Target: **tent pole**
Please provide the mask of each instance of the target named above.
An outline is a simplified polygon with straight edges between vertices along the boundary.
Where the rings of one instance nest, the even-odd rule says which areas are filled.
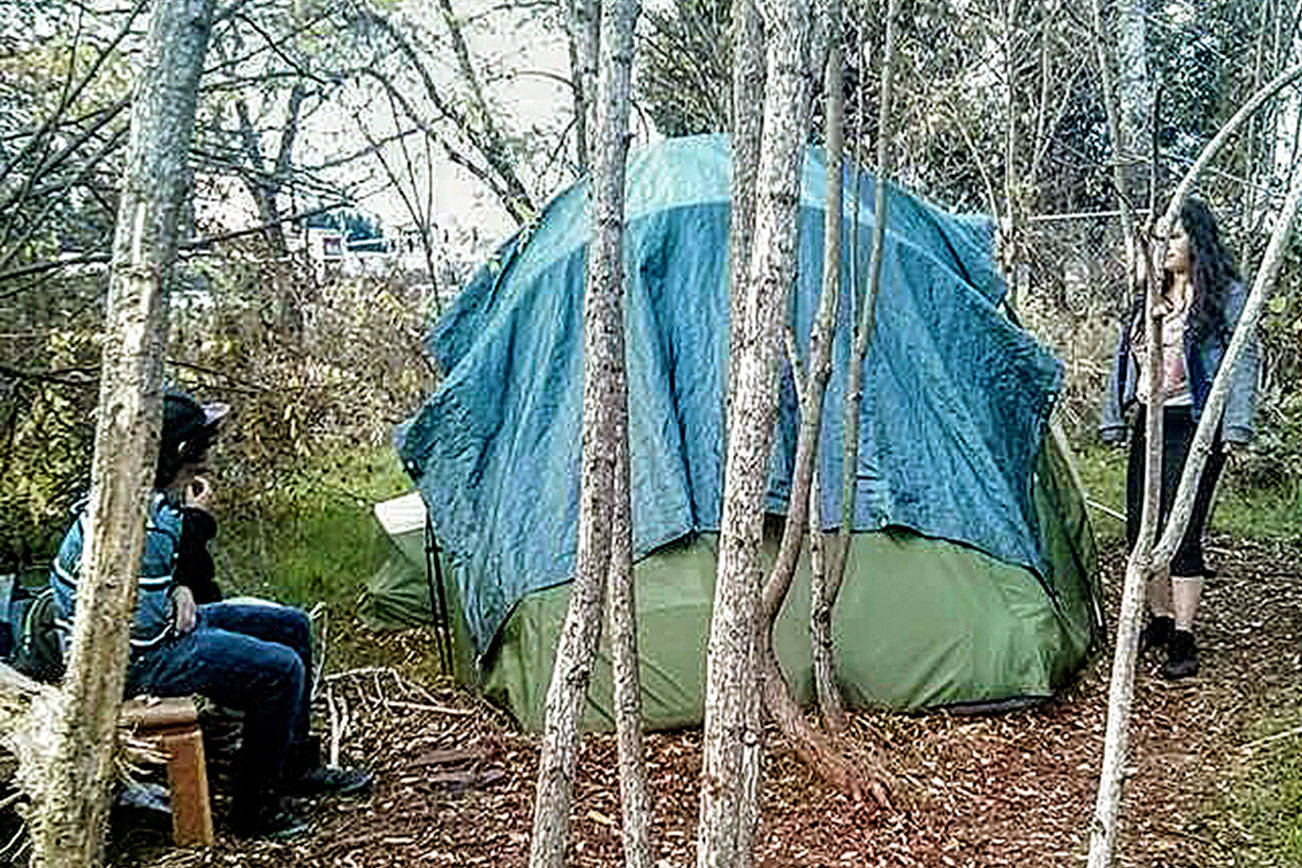
[[[451,675],[453,659],[450,618],[443,583],[443,578],[437,542],[427,511],[425,519],[425,544],[426,576],[430,589],[431,614],[437,628],[443,634],[436,637],[440,663],[445,674]]]

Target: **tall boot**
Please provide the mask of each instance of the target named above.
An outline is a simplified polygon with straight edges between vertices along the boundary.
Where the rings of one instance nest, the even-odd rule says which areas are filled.
[[[1162,671],[1166,678],[1174,680],[1196,675],[1199,669],[1198,655],[1192,629],[1197,612],[1204,580],[1202,576],[1172,576],[1171,583],[1175,630],[1172,634],[1166,663]]]

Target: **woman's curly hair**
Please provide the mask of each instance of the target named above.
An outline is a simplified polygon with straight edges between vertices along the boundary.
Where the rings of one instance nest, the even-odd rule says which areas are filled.
[[[1214,333],[1224,334],[1230,327],[1225,306],[1231,285],[1239,279],[1232,255],[1222,241],[1216,220],[1208,205],[1201,199],[1191,196],[1186,199],[1180,211],[1180,220],[1189,242],[1190,272],[1193,294],[1189,323],[1195,338],[1200,339]],[[1168,289],[1171,278],[1169,272],[1163,272],[1163,290]]]

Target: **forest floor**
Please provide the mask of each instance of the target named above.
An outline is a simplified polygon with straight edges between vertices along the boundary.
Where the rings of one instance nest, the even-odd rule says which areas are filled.
[[[1169,684],[1156,675],[1157,659],[1143,661],[1136,685],[1132,764],[1126,788],[1119,864],[1129,866],[1282,866],[1302,864],[1302,774],[1298,773],[1302,720],[1302,622],[1302,542],[1244,542],[1219,535],[1209,542],[1220,575],[1208,583],[1199,627],[1203,672],[1188,682]],[[878,743],[897,781],[893,812],[854,803],[816,779],[775,731],[768,740],[759,851],[763,866],[1071,866],[1083,864],[1100,763],[1111,649],[1095,658],[1060,698],[1033,709],[980,717],[853,712],[850,744]],[[383,671],[347,673],[330,682],[337,720],[348,719],[340,757],[378,770],[378,784],[369,798],[302,805],[315,822],[312,833],[291,843],[238,840],[219,829],[219,843],[208,850],[172,850],[142,845],[141,831],[117,830],[115,864],[167,868],[207,865],[271,866],[526,865],[538,742],[464,689],[420,686]],[[699,730],[649,735],[648,746],[656,866],[693,865],[701,734]],[[578,866],[622,865],[614,738],[587,737],[576,783],[570,864]],[[429,652],[429,634],[418,631],[381,637],[398,663]],[[1112,624],[1125,563],[1115,542],[1102,555]]]

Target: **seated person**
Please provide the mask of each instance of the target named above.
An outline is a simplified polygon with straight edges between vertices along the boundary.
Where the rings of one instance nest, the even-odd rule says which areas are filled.
[[[208,508],[212,489],[200,475],[207,467],[208,451],[229,408],[221,404],[201,405],[185,394],[166,394],[160,448],[141,561],[126,687],[127,695],[184,696],[194,693],[243,712],[242,744],[236,762],[232,823],[239,834],[285,837],[305,830],[307,825],[281,806],[279,794],[342,794],[366,790],[373,777],[366,771],[322,766],[317,743],[309,735],[311,675],[310,621],[298,608],[257,602],[223,602],[206,544],[216,533],[216,522]],[[67,631],[75,611],[77,582],[86,516],[84,510],[65,536],[50,574],[60,626]]]

